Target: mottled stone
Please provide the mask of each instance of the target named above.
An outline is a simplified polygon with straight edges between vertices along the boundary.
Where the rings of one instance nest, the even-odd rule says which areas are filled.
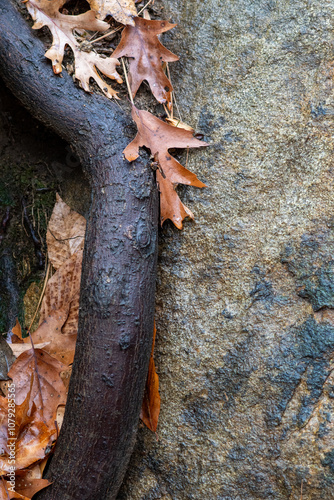
[[[209,188],[179,188],[182,200],[195,213],[196,222],[186,223],[182,233],[166,223],[160,235],[160,256],[156,314],[157,327],[156,364],[160,379],[162,406],[157,438],[144,428],[140,429],[136,450],[118,500],[153,500],[167,497],[176,500],[219,500],[298,499],[328,500],[334,497],[334,375],[334,316],[329,309],[334,307],[333,208],[333,30],[334,5],[330,2],[312,1],[210,1],[204,2],[168,0],[162,14],[179,26],[163,38],[168,48],[180,55],[180,62],[170,65],[177,101],[184,121],[195,127],[212,146],[206,150],[190,152],[188,165]]]

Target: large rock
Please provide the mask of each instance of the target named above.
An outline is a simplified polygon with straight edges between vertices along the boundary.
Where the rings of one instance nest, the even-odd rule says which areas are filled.
[[[182,57],[180,61],[172,66],[172,78],[183,120],[196,127],[212,145],[206,150],[190,152],[188,165],[209,187],[202,190],[191,188],[180,189],[182,200],[196,215],[196,223],[186,223],[182,233],[167,224],[162,230],[157,301],[157,329],[156,362],[160,380],[162,407],[157,438],[144,428],[140,430],[137,446],[119,500],[170,499],[177,500],[334,499],[334,373],[334,290],[333,103],[333,31],[334,3],[319,1],[188,1],[166,0],[164,15],[178,25],[174,33],[167,35],[167,46]]]

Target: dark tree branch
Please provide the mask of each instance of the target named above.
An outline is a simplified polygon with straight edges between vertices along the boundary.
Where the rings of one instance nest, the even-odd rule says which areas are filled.
[[[60,78],[53,75],[50,64],[44,57],[45,47],[10,0],[0,0],[0,73],[7,85],[31,113],[69,142],[82,162],[92,189],[92,204],[87,229],[81,288],[81,297],[78,340],[64,422],[48,474],[55,483],[37,496],[44,500],[98,500],[110,500],[115,498],[123,478],[134,443],[147,371],[152,339],[157,249],[158,195],[153,174],[146,161],[139,160],[130,164],[122,157],[122,151],[130,140],[131,122],[128,112],[124,112],[115,104],[99,96],[92,96],[77,88],[67,74]]]

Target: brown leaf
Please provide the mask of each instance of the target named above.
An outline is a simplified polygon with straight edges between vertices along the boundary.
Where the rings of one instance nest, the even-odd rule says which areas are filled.
[[[156,333],[156,329],[154,324],[154,330],[152,348],[151,355],[149,363],[149,368],[147,380],[145,388],[144,397],[142,405],[140,418],[144,423],[152,432],[156,432],[160,410],[160,404],[161,402],[159,392],[159,378],[156,372],[154,358],[153,358],[155,342]]]
[[[156,99],[161,103],[167,103],[170,108],[171,103],[171,93],[173,89],[171,83],[165,74],[162,68],[162,62],[168,62],[177,61],[179,58],[162,45],[158,39],[158,35],[171,29],[176,25],[166,21],[148,20],[139,17],[135,17],[135,26],[126,26],[123,31],[120,43],[114,52],[113,57],[119,58],[123,56],[131,58],[129,62],[129,76],[131,91],[134,97],[142,82],[145,80],[149,83],[151,90]]]
[[[0,483],[0,500],[16,499],[29,500],[38,492],[51,484],[47,479],[42,479],[40,464],[37,464],[31,468],[24,470],[16,470],[15,479],[15,492],[13,485],[2,477]]]
[[[0,398],[0,426],[1,466],[0,475],[6,474],[12,470],[12,459],[11,451],[15,456],[15,465],[16,469],[25,469],[35,462],[44,458],[50,451],[51,444],[55,435],[55,428],[49,428],[43,420],[43,414],[36,406],[32,399],[33,395],[33,382],[35,375],[32,375],[27,395],[22,404],[14,406],[15,410],[13,408],[16,392],[10,392],[7,398]]]
[[[193,218],[193,215],[189,209],[183,205],[176,192],[175,188],[178,183],[200,187],[205,187],[205,184],[200,181],[196,176],[184,167],[168,153],[168,148],[180,148],[199,147],[206,146],[206,143],[193,137],[191,132],[183,129],[174,127],[162,121],[147,111],[139,110],[133,106],[132,112],[132,116],[137,125],[138,131],[137,135],[133,141],[128,145],[124,151],[124,155],[128,161],[132,161],[139,157],[139,147],[145,146],[149,148],[156,161],[159,163],[161,171],[157,171],[157,179],[160,190],[161,225],[166,219],[170,219],[179,229],[182,229],[182,222],[186,216]]]
[[[54,73],[58,74],[62,72],[62,63],[64,55],[65,46],[67,45],[72,49],[75,60],[75,70],[74,77],[80,81],[82,87],[85,91],[90,92],[89,82],[90,78],[94,79],[97,84],[103,92],[109,98],[116,97],[117,93],[101,78],[97,70],[109,78],[114,79],[119,83],[123,82],[115,67],[120,63],[114,58],[104,58],[93,51],[88,51],[78,42],[73,33],[73,29],[80,30],[105,31],[109,28],[109,24],[96,18],[95,12],[91,10],[82,14],[74,16],[61,14],[58,10],[65,4],[66,0],[30,0],[25,4],[28,10],[35,23],[32,29],[39,29],[46,26],[50,29],[53,40],[51,48],[45,53],[45,57],[51,60]]]
[[[69,308],[69,313],[66,321],[62,329],[63,334],[76,334],[78,327],[79,305],[79,297],[81,276],[82,260],[83,251],[79,250],[60,267],[48,282],[42,303],[40,313],[40,325],[47,319],[51,312]]]
[[[86,228],[86,219],[82,216],[70,208],[61,198],[57,193],[56,198],[56,202],[49,223],[46,237],[48,250],[48,256],[54,268],[57,269],[76,252],[83,249],[84,245],[84,240]]]
[[[77,337],[77,333],[71,334],[66,334],[62,333],[62,326],[66,321],[68,313],[68,309],[61,309],[57,311],[51,311],[49,315],[45,318],[36,331],[31,336],[36,350],[38,345],[43,345],[43,341],[45,344],[43,350],[62,363],[66,365],[73,363],[75,347]],[[28,345],[32,345],[29,337],[24,339],[24,343]]]
[[[33,385],[31,391],[31,399],[42,413],[44,421],[51,429],[55,429],[55,424],[56,412],[58,405],[65,404],[66,398],[66,389],[60,377],[60,373],[67,367],[44,351],[39,349],[32,349],[18,356],[7,375],[13,380],[15,387],[16,404],[21,405],[26,398],[29,392],[29,383],[33,374]]]
[[[122,24],[127,25],[134,25],[133,17],[137,16],[137,12],[134,0],[87,0],[93,10],[97,13],[97,18],[104,20],[109,14],[117,21]]]
[[[16,492],[11,490],[11,485],[9,481],[7,481],[3,478],[1,478],[0,485],[0,500],[13,500],[17,499],[22,500],[30,500],[30,498],[23,496]]]
[[[47,479],[42,479],[42,475],[39,463],[31,469],[26,470],[22,471],[18,471],[16,475],[16,481],[15,488],[18,493],[29,498],[31,498],[39,491],[43,489],[51,484]]]

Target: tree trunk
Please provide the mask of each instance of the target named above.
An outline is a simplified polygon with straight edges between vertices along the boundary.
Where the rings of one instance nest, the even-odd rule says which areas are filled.
[[[68,141],[82,162],[92,189],[92,202],[87,227],[82,277],[78,339],[64,422],[48,474],[54,485],[39,494],[39,498],[48,499],[79,500],[115,499],[134,444],[152,342],[157,250],[158,196],[153,174],[145,156],[130,165],[123,157],[121,152],[134,134],[129,112],[99,96],[91,96],[77,89],[67,74],[61,79],[53,75],[49,64],[43,57],[43,45],[9,0],[0,0],[0,73],[11,90],[34,115]]]

